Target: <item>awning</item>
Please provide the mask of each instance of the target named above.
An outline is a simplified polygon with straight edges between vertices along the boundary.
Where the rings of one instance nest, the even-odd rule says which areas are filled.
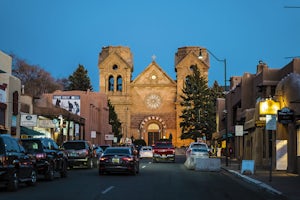
[[[28,127],[21,126],[21,132],[20,130],[21,134],[21,135],[34,136],[43,136],[46,135],[42,133],[34,130],[32,129],[26,128]]]

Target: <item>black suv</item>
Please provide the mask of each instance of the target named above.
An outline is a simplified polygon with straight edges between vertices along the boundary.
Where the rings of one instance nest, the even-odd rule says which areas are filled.
[[[62,147],[66,150],[68,157],[68,161],[69,165],[67,165],[71,168],[73,168],[73,166],[85,166],[88,168],[92,168],[97,166],[98,161],[97,156],[90,142],[85,140],[71,140],[73,141],[68,141],[63,143]]]
[[[24,148],[20,145],[16,139],[7,134],[0,134],[0,183],[5,185],[9,191],[13,191],[17,190],[20,183],[25,183],[28,185],[35,185],[37,180],[37,174],[34,166],[34,162],[25,153]]]
[[[67,175],[67,164],[68,166],[67,156],[65,152],[59,148],[59,146],[50,138],[32,138],[28,139],[21,139],[23,147],[25,148],[27,154],[36,160],[36,166],[38,174],[44,175],[44,177],[48,180],[53,180],[57,171],[58,174],[59,172],[61,177],[66,177]]]

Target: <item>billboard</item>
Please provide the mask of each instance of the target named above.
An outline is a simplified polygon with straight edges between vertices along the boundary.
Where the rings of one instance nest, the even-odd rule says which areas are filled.
[[[78,95],[73,96],[71,95],[54,95],[52,101],[52,102],[56,107],[60,107],[65,109],[74,114],[80,115],[80,96]]]

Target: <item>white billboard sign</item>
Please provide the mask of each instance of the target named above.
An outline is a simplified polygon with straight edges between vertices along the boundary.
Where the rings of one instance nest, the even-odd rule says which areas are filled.
[[[23,114],[21,114],[21,121],[20,125],[22,126],[29,127],[36,127],[37,125],[37,115]]]
[[[57,106],[55,107],[60,107],[65,109],[74,114],[80,115],[80,96],[78,95],[54,95],[52,101],[53,105]]]

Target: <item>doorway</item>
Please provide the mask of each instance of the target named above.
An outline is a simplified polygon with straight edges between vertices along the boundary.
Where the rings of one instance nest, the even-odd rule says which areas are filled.
[[[159,132],[148,132],[148,145],[150,145],[150,146],[154,144],[155,142],[159,140]]]

